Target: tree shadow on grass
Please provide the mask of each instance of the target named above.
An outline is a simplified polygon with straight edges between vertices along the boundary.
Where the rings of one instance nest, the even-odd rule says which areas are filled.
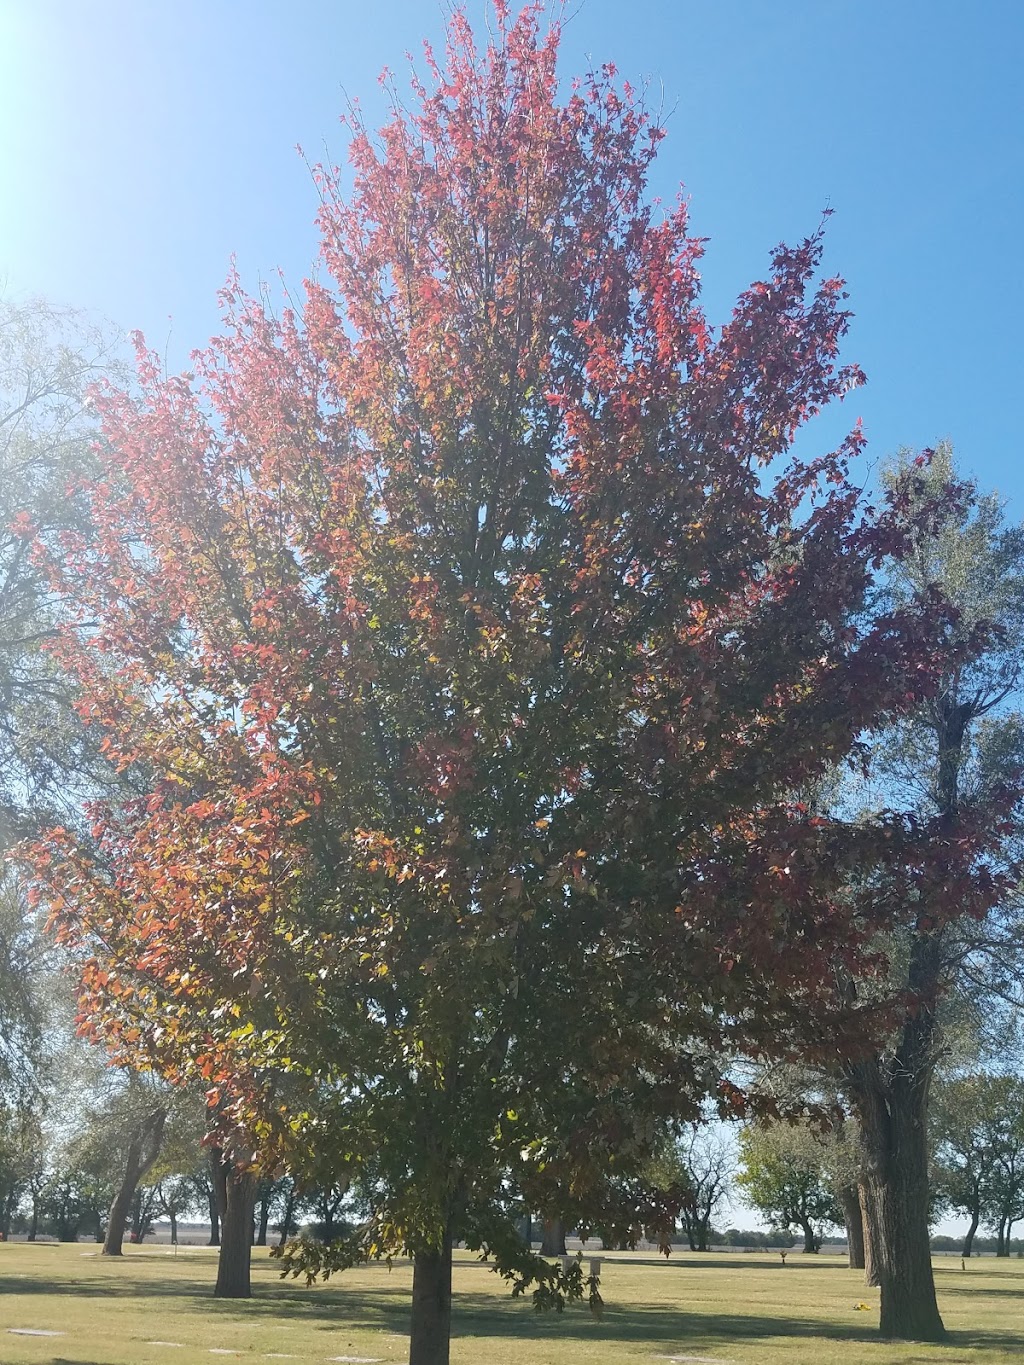
[[[1024,1279],[1018,1289],[1000,1286],[992,1287],[987,1286],[979,1287],[959,1286],[944,1284],[939,1284],[937,1288],[939,1293],[942,1297],[959,1295],[974,1298],[1024,1298]]]
[[[560,1314],[537,1314],[523,1300],[496,1300],[493,1295],[461,1291],[454,1296],[452,1334],[457,1339],[575,1340],[645,1344],[664,1351],[725,1348],[754,1340],[816,1338],[834,1342],[881,1344],[876,1324],[871,1321],[845,1324],[785,1315],[687,1310],[684,1306],[644,1303],[607,1307],[602,1319],[594,1319],[582,1305]],[[243,1304],[218,1300],[218,1307],[245,1318],[255,1308],[274,1317],[301,1316],[310,1327],[319,1319],[324,1330],[336,1331],[341,1324],[356,1331],[408,1333],[409,1309],[407,1290],[376,1292],[337,1287],[304,1297],[302,1290],[285,1298],[270,1294]],[[947,1344],[955,1349],[1024,1350],[1024,1334],[993,1330],[951,1332]]]
[[[602,1319],[594,1319],[582,1305],[560,1314],[536,1314],[528,1303],[484,1292],[458,1291],[453,1304],[453,1337],[467,1339],[564,1340],[645,1344],[669,1353],[726,1348],[750,1341],[818,1338],[832,1342],[881,1343],[875,1322],[836,1323],[790,1315],[735,1311],[700,1311],[662,1302],[607,1305]],[[347,1288],[342,1281],[312,1290],[293,1282],[258,1283],[256,1296],[248,1300],[213,1299],[211,1289],[197,1289],[195,1282],[166,1278],[141,1282],[126,1276],[124,1280],[107,1277],[55,1284],[44,1280],[0,1281],[0,1292],[126,1299],[151,1296],[177,1299],[183,1308],[220,1321],[234,1319],[245,1322],[301,1320],[305,1328],[334,1333],[341,1329],[407,1334],[409,1327],[409,1295],[407,1286],[381,1283],[379,1289]],[[950,1332],[946,1345],[959,1350],[982,1349],[1024,1353],[1024,1334],[982,1329]],[[971,1294],[967,1287],[948,1287],[944,1293]],[[84,1361],[54,1360],[53,1365],[89,1365]],[[1020,1298],[1022,1292],[999,1288],[993,1292]]]
[[[113,1276],[84,1280],[53,1280],[41,1275],[17,1280],[0,1274],[0,1295],[7,1294],[26,1296],[37,1295],[63,1297],[129,1298],[168,1297],[203,1300],[203,1295],[195,1291],[195,1286],[179,1279],[148,1279],[143,1282],[133,1278],[121,1279]],[[212,1297],[212,1281],[209,1292]]]
[[[967,1270],[962,1271],[957,1267],[943,1267],[937,1269],[937,1281],[941,1282],[945,1275],[954,1274],[958,1276],[975,1274],[978,1278],[983,1277],[987,1280],[992,1279],[1002,1279],[1011,1280],[1024,1286],[1024,1273],[1012,1271],[980,1269],[972,1269],[972,1265],[969,1261]],[[977,1262],[972,1263],[976,1267]]]

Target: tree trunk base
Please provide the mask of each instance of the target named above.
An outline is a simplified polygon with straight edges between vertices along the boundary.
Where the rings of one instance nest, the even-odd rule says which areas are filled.
[[[418,1254],[414,1259],[411,1331],[409,1365],[449,1365],[450,1354],[452,1264],[450,1240],[446,1239],[441,1251]]]
[[[565,1223],[560,1217],[545,1217],[543,1221],[543,1237],[540,1254],[546,1257],[562,1256],[566,1254],[565,1234]]]
[[[255,1200],[255,1179],[247,1172],[229,1175],[226,1182],[226,1206],[222,1223],[220,1252],[218,1259],[218,1272],[214,1296],[222,1298],[251,1298],[251,1262],[252,1217]]]

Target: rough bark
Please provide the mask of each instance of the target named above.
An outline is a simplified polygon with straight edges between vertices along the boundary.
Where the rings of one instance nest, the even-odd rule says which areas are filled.
[[[947,982],[950,965],[941,915],[922,902],[908,915],[909,951],[905,984],[910,1005],[889,1051],[848,1065],[845,1079],[860,1120],[868,1274],[874,1273],[881,1290],[881,1330],[884,1337],[941,1342],[946,1334],[936,1302],[928,1226],[929,1197],[927,1125],[929,1087],[939,1049],[936,1008]],[[936,776],[934,798],[938,814],[952,823],[958,812],[959,784],[967,727],[981,714],[979,698],[960,700],[952,684],[930,704],[926,721],[935,739]]]
[[[225,1207],[221,1224],[221,1237],[217,1279],[214,1293],[216,1297],[237,1298],[251,1298],[251,1281],[250,1270],[253,1214],[257,1181],[249,1171],[233,1171],[225,1177]]]
[[[858,1187],[858,1196],[861,1209],[861,1217],[864,1246],[864,1260],[865,1282],[868,1286],[878,1287],[879,1281],[877,1268],[872,1248],[870,1224],[868,1220],[867,1207],[867,1194],[864,1184],[860,1183]]]
[[[865,1247],[864,1224],[858,1187],[854,1185],[846,1185],[840,1191],[840,1196],[843,1207],[848,1249],[848,1264],[851,1269],[865,1270]]]
[[[101,1254],[105,1256],[120,1256],[126,1228],[138,1184],[155,1162],[160,1150],[167,1113],[166,1108],[160,1107],[145,1117],[129,1145],[124,1176],[111,1204],[108,1216],[106,1233]]]
[[[926,1119],[930,1066],[920,1064],[902,1065],[898,1054],[893,1065],[884,1070],[877,1061],[858,1067],[858,1084],[851,1088],[859,1113],[864,1176],[862,1185],[871,1265],[881,1290],[881,1335],[907,1340],[942,1341],[946,1335],[937,1306],[932,1269],[928,1222],[929,1194]],[[931,1025],[919,1018],[909,1020],[903,1032],[905,1045]]]
[[[547,1257],[561,1256],[566,1254],[565,1234],[566,1234],[564,1221],[559,1217],[545,1215],[543,1221],[543,1237],[540,1254]]]
[[[411,1330],[409,1365],[449,1365],[450,1351],[452,1264],[450,1238],[445,1238],[442,1248],[417,1254],[414,1259]]]

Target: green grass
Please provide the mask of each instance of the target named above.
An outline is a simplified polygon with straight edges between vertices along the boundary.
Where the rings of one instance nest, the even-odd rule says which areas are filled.
[[[737,1365],[908,1365],[1019,1362],[1024,1354],[1024,1261],[975,1260],[961,1272],[959,1259],[937,1258],[936,1277],[950,1344],[940,1346],[883,1343],[877,1336],[877,1295],[837,1257],[792,1255],[784,1268],[776,1255],[674,1255],[667,1263],[641,1254],[613,1254],[605,1259],[602,1287],[607,1307],[599,1322],[581,1305],[560,1316],[535,1315],[528,1303],[513,1300],[489,1270],[461,1256],[456,1266],[453,1365],[632,1365],[677,1356],[701,1357]],[[356,1270],[313,1290],[280,1278],[263,1250],[254,1251],[254,1299],[245,1302],[212,1300],[216,1253],[205,1249],[127,1248],[122,1262],[101,1259],[91,1245],[0,1244],[0,1363],[15,1365],[209,1365],[216,1351],[254,1363],[275,1355],[292,1357],[296,1365],[341,1356],[368,1357],[399,1365],[406,1360],[411,1272],[407,1265]],[[11,1335],[10,1327],[61,1331],[59,1338]]]

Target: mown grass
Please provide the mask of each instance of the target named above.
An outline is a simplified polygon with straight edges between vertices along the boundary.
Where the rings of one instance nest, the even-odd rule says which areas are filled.
[[[1024,1355],[1024,1261],[975,1260],[962,1271],[958,1259],[937,1258],[936,1278],[950,1341],[942,1346],[882,1342],[877,1336],[877,1295],[837,1257],[792,1255],[783,1267],[777,1255],[675,1255],[667,1262],[636,1253],[606,1256],[602,1284],[607,1310],[599,1322],[581,1305],[560,1316],[537,1316],[526,1301],[514,1301],[487,1268],[460,1256],[456,1267],[453,1365],[630,1365],[676,1357],[749,1365],[956,1365],[1020,1361]],[[254,1251],[254,1299],[222,1302],[211,1298],[216,1253],[205,1249],[127,1248],[123,1261],[103,1260],[87,1245],[59,1245],[0,1244],[0,1363],[9,1365],[205,1365],[219,1355],[254,1362],[289,1357],[298,1365],[341,1357],[363,1357],[397,1365],[406,1360],[411,1271],[407,1266],[363,1268],[311,1289],[280,1278],[263,1251]],[[10,1328],[31,1328],[63,1333],[45,1338],[11,1334]]]

